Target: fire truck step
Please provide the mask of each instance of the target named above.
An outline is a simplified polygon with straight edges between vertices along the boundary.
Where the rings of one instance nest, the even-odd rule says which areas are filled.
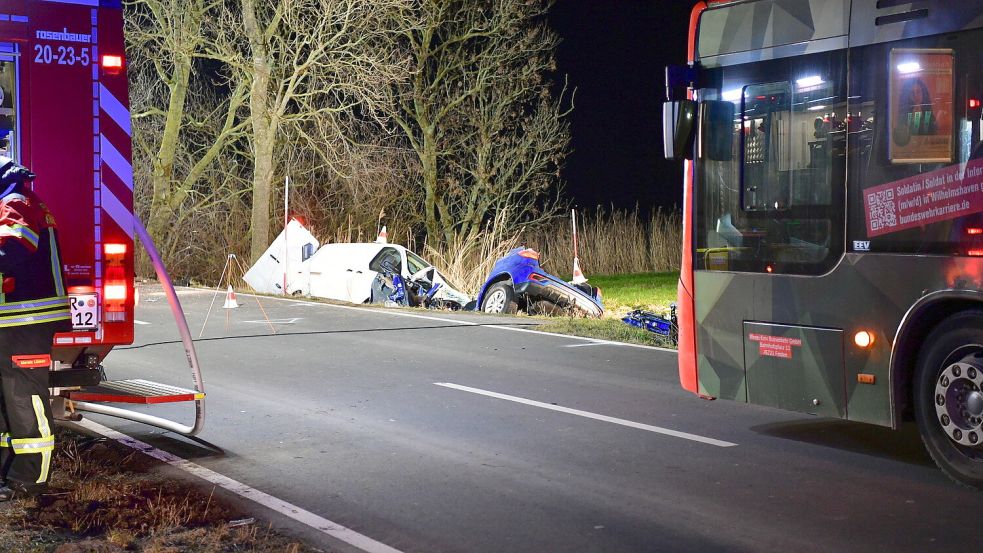
[[[139,379],[107,381],[102,382],[97,386],[87,387],[77,391],[66,391],[63,395],[70,400],[79,401],[142,404],[153,404],[192,401],[204,398],[206,394],[192,390]]]

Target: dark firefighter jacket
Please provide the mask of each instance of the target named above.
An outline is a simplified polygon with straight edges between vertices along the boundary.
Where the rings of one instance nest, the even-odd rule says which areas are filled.
[[[18,326],[46,323],[70,319],[70,306],[63,282],[61,263],[56,242],[56,221],[42,201],[31,191],[25,188],[21,180],[5,183],[0,179],[0,186],[4,187],[0,197],[0,270],[3,285],[0,294],[0,329]]]

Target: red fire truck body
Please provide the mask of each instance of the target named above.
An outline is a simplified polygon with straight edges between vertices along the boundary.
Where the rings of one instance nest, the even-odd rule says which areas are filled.
[[[0,154],[13,158],[37,173],[34,189],[43,198],[57,219],[66,286],[72,298],[74,331],[55,337],[56,359],[65,364],[94,366],[113,346],[133,343],[133,274],[134,244],[131,130],[124,50],[123,19],[120,0],[0,0]]]

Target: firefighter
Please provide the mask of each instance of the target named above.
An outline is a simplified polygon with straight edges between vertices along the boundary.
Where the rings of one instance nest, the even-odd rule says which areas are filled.
[[[4,482],[0,490],[0,501],[40,494],[46,488],[54,446],[53,425],[49,400],[48,378],[54,333],[70,330],[70,303],[65,290],[54,218],[35,193],[27,187],[35,175],[9,158],[0,157],[0,277],[2,284],[0,295],[0,416],[0,474]]]

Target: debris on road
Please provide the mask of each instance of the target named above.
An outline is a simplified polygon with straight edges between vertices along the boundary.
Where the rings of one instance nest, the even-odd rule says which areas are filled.
[[[678,328],[676,320],[676,304],[671,304],[668,318],[656,314],[652,312],[639,309],[628,313],[622,320],[625,324],[643,329],[663,337],[673,345],[676,345],[678,341]]]
[[[246,519],[241,519],[228,522],[228,527],[232,528],[254,524],[257,520],[254,518],[244,518]]]

